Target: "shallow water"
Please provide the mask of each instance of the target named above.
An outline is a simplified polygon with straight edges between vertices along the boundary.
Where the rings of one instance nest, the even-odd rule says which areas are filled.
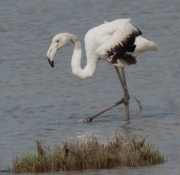
[[[65,172],[60,174],[101,174],[105,175],[112,174],[136,175],[145,174],[160,175],[179,174],[180,170],[180,111],[179,107],[180,101],[180,63],[179,59],[180,51],[179,47],[180,17],[180,5],[179,0],[168,1],[158,0],[140,0],[135,2],[131,0],[121,1],[114,0],[108,1],[88,1],[82,0],[76,1],[34,0],[28,1],[18,0],[13,3],[9,0],[0,2],[0,14],[1,18],[0,27],[0,51],[1,55],[0,60],[0,133],[0,165],[10,165],[12,160],[13,155],[28,151],[35,152],[35,138],[40,137],[48,144],[62,143],[63,141],[77,138],[81,140],[85,139],[91,134],[95,134],[102,140],[108,137],[113,137],[115,132],[119,132],[129,137],[140,136],[146,136],[148,142],[157,144],[161,152],[167,156],[168,162],[163,164],[149,167],[139,167],[133,168],[123,167],[111,169],[99,170],[93,170],[78,172]],[[113,67],[105,62],[100,61],[96,72],[93,78],[82,81],[73,76],[71,72],[70,62],[73,49],[72,44],[64,48],[56,54],[55,67],[53,70],[46,59],[46,53],[52,38],[56,34],[62,32],[69,32],[74,34],[83,42],[84,35],[89,29],[102,23],[103,20],[110,21],[119,18],[132,18],[132,22],[142,31],[144,36],[158,43],[161,49],[161,52],[151,52],[145,53],[138,57],[138,64],[126,68],[127,81],[130,95],[135,95],[141,102],[143,106],[143,111],[139,111],[138,105],[132,97],[130,103],[130,110],[131,120],[127,122],[125,118],[124,106],[117,107],[101,115],[90,124],[86,124],[81,121],[87,117],[97,112],[110,104],[119,100],[123,96],[123,92],[119,83]],[[82,65],[87,64],[84,58]],[[3,174],[13,174],[11,173],[0,173]]]

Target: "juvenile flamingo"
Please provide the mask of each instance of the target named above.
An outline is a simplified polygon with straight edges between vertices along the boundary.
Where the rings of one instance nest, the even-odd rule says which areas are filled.
[[[153,42],[141,36],[142,32],[137,28],[130,23],[130,19],[119,19],[109,22],[105,22],[105,23],[91,29],[86,33],[85,38],[85,47],[87,59],[87,64],[84,69],[81,68],[81,64],[82,54],[81,44],[77,37],[72,34],[68,33],[61,33],[53,37],[52,42],[48,50],[47,54],[48,60],[51,66],[54,67],[54,59],[56,52],[60,49],[70,41],[74,44],[74,51],[72,57],[71,65],[72,69],[72,73],[76,76],[81,79],[85,79],[89,78],[93,76],[97,66],[99,60],[103,60],[108,62],[112,64],[116,71],[123,89],[124,91],[124,97],[118,102],[114,104],[110,107],[98,113],[98,115],[119,104],[124,103],[125,107],[126,114],[126,118],[129,119],[129,100],[130,98],[127,87],[125,74],[124,67],[128,65],[136,64],[136,57],[140,54],[146,51],[158,51],[159,47]],[[86,118],[86,121],[92,121],[93,117]],[[119,70],[119,66],[121,68],[122,76]]]

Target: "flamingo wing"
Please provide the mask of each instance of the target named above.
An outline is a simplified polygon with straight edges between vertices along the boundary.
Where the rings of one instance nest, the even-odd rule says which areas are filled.
[[[139,29],[134,26],[128,21],[123,24],[124,25],[119,26],[115,32],[101,45],[98,47],[96,51],[100,58],[101,59],[105,60],[116,66],[121,67],[126,66],[124,65],[136,64],[136,59],[131,55],[126,53],[129,52],[134,52],[135,48],[136,48],[135,41],[136,37],[142,34],[142,33]]]

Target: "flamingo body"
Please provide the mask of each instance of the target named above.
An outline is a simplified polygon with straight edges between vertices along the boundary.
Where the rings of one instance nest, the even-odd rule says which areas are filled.
[[[53,38],[52,43],[47,53],[48,59],[51,66],[54,67],[54,57],[57,51],[69,41],[71,41],[74,45],[74,51],[71,62],[72,70],[73,74],[82,79],[86,79],[87,78],[92,77],[95,71],[99,60],[104,60],[108,62],[117,67],[122,67],[133,64],[136,64],[136,57],[140,54],[148,50],[156,51],[159,50],[158,46],[153,42],[141,36],[142,32],[137,28],[130,23],[130,19],[118,19],[110,22],[106,22],[103,24],[93,28],[88,31],[85,36],[85,45],[87,60],[87,65],[83,70],[81,67],[81,61],[82,55],[81,44],[77,37],[71,34],[67,33],[62,33],[57,35]]]

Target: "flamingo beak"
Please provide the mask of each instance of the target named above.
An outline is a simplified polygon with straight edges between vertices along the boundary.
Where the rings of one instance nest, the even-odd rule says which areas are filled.
[[[54,66],[54,58],[57,51],[57,44],[52,43],[48,50],[47,55],[48,61],[51,67],[53,68]]]
[[[54,61],[51,61],[48,57],[48,61],[51,67],[53,68],[54,66]]]

